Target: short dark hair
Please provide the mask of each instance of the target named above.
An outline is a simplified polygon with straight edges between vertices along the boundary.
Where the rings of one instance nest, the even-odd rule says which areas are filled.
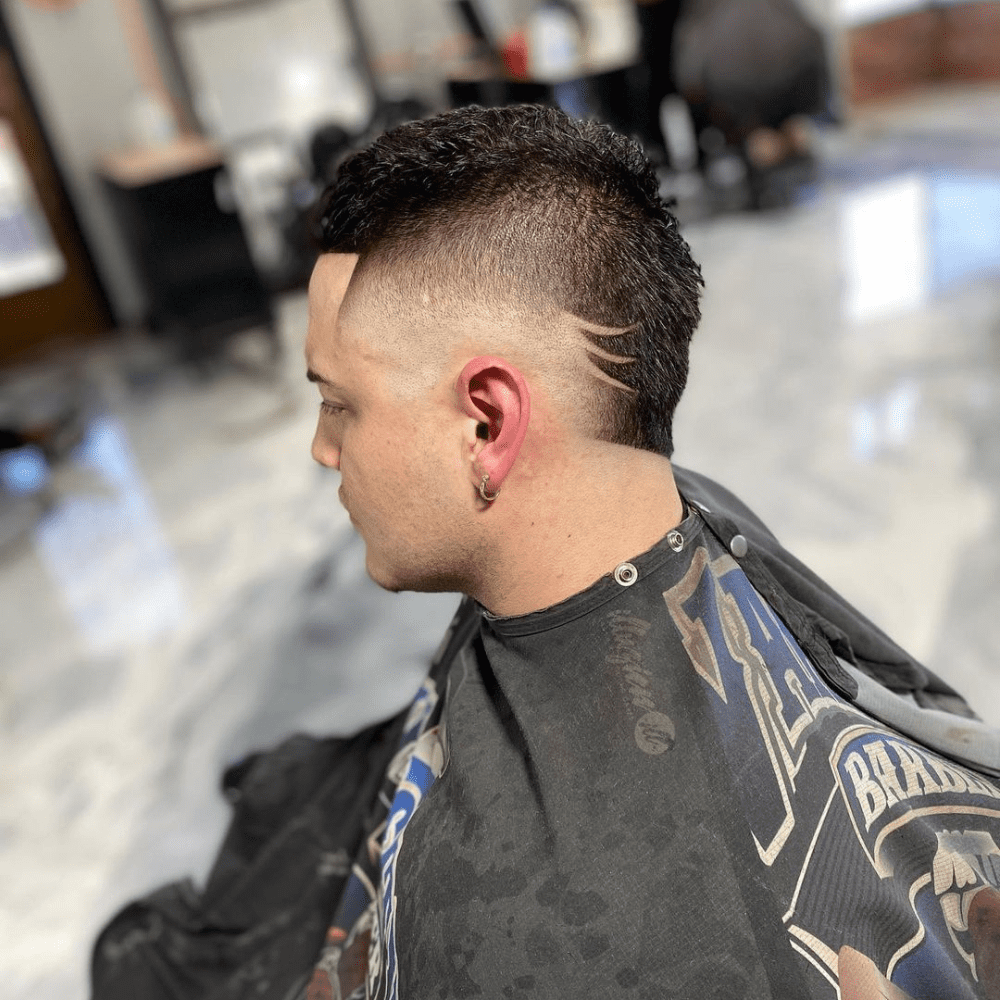
[[[637,143],[598,123],[575,120],[553,108],[525,105],[500,108],[466,108],[398,126],[346,160],[319,205],[318,234],[321,251],[355,253],[382,266],[429,262],[478,294],[519,296],[623,334],[587,336],[602,352],[630,360],[614,362],[593,353],[591,360],[625,390],[595,377],[596,437],[668,455],[672,454],[672,418],[687,379],[690,340],[700,317],[701,274],[671,212],[660,197],[656,174]]]

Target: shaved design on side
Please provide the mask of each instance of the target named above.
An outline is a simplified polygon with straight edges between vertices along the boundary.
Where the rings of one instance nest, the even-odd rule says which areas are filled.
[[[626,327],[618,328],[605,327],[594,324],[578,321],[577,331],[578,346],[584,350],[589,362],[587,373],[612,387],[634,395],[636,390],[615,378],[598,363],[601,361],[615,365],[633,365],[637,360],[634,356],[625,356],[611,353],[600,346],[598,340],[611,339],[634,333],[636,328],[634,324]]]
[[[636,333],[636,324],[621,327],[601,325],[560,309],[515,281],[505,285],[481,276],[474,287],[465,286],[433,259],[421,258],[392,267],[379,260],[360,263],[341,312],[347,323],[377,334],[377,339],[369,339],[363,349],[381,360],[401,397],[415,397],[440,380],[445,367],[463,353],[504,353],[517,364],[536,373],[556,399],[595,429],[602,418],[596,398],[580,399],[577,390],[581,377],[593,379],[611,390],[633,396],[637,390],[617,377],[616,370],[634,365],[638,358],[621,350],[621,341]],[[480,340],[477,331],[489,328],[493,341]]]

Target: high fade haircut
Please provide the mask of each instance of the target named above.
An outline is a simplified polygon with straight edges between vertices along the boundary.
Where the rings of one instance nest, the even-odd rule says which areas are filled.
[[[346,160],[319,205],[317,234],[321,251],[359,254],[358,273],[398,277],[401,272],[435,279],[470,301],[512,304],[542,313],[560,311],[578,319],[595,376],[588,390],[596,438],[671,456],[673,415],[687,380],[690,340],[700,318],[701,272],[660,194],[656,174],[638,144],[595,122],[576,120],[553,108],[526,105],[497,108],[468,107],[398,126]]]

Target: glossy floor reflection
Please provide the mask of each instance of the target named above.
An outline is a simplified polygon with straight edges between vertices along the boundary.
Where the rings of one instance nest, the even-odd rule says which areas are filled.
[[[303,377],[304,300],[297,296],[281,303],[281,326],[287,349],[278,378],[262,379],[252,365],[228,366],[206,381],[159,369],[142,344],[99,350],[75,361],[75,376],[88,386],[86,434],[45,487],[44,504],[30,490],[0,506],[0,924],[0,979],[9,998],[75,1000],[86,995],[86,960],[94,931],[122,901],[170,878],[203,875],[228,813],[215,785],[222,765],[295,729],[344,732],[402,703],[416,684],[454,606],[454,597],[388,596],[365,581],[361,550],[336,499],[337,480],[308,459],[316,396]],[[977,92],[936,96],[871,117],[863,126],[827,137],[823,181],[789,212],[701,221],[686,230],[706,276],[705,321],[695,341],[691,383],[676,422],[677,461],[715,476],[744,497],[790,547],[909,648],[966,693],[985,717],[1000,725],[1000,520],[1000,129],[978,110],[990,101]],[[31,393],[61,373],[35,373]],[[11,482],[32,476],[30,456]]]

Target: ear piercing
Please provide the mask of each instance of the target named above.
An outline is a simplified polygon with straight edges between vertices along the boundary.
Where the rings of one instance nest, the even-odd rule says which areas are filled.
[[[492,503],[499,495],[501,491],[499,487],[492,493],[487,492],[486,486],[490,478],[489,473],[484,473],[481,481],[478,487],[479,494],[483,501],[487,503]]]

